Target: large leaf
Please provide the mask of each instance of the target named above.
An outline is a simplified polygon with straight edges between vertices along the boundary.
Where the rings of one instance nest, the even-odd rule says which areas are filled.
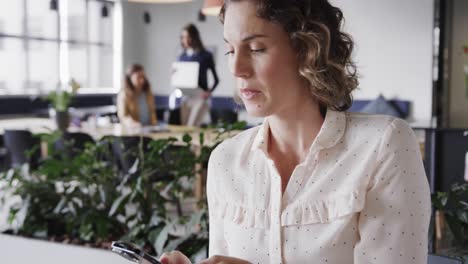
[[[169,231],[172,226],[170,225],[166,225],[161,231],[158,236],[155,242],[154,243],[154,248],[158,255],[163,253],[164,246],[166,243],[168,239]]]
[[[171,241],[163,250],[165,252],[170,252],[175,250],[183,243],[188,239],[192,237],[192,234],[190,233],[187,234],[181,237]]]
[[[130,193],[123,194],[119,197],[113,202],[110,210],[108,216],[110,217],[114,215],[117,211],[119,211],[123,208],[125,200],[126,201],[127,201],[131,193],[129,192]]]
[[[457,211],[457,216],[459,220],[467,225],[468,225],[468,211],[463,211],[459,210],[461,211]]]

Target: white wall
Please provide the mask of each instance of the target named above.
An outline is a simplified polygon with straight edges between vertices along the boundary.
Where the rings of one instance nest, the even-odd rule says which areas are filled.
[[[353,96],[357,99],[366,99],[375,98],[381,93],[387,98],[395,98],[412,101],[414,119],[421,121],[427,121],[431,119],[432,96],[432,56],[433,0],[420,0],[416,1],[400,0],[331,0],[338,6],[342,8],[346,21],[346,30],[352,34],[356,43],[355,58],[361,75],[360,88]]]
[[[413,101],[413,117],[419,121],[427,121],[431,118],[432,74],[432,38],[433,16],[433,0],[410,1],[406,0],[331,0],[343,10],[346,20],[346,28],[354,37],[357,45],[355,55],[362,76],[360,90],[355,93],[355,99],[373,99],[381,93],[386,97]],[[166,95],[170,93],[169,80],[171,64],[178,54],[180,29],[187,23],[197,21],[197,12],[203,1],[198,0],[191,3],[177,4],[124,4],[124,63],[139,62],[146,65],[155,93]],[[233,92],[234,82],[229,72],[223,53],[225,48],[222,36],[222,27],[216,17],[208,17],[205,22],[195,23],[199,28],[206,46],[217,46],[216,63],[221,82],[214,96],[231,96]],[[144,25],[142,15],[144,10],[150,11],[152,18],[151,25]]]
[[[172,90],[170,86],[171,65],[177,58],[181,50],[179,42],[181,30],[187,23],[194,23],[198,28],[205,46],[209,49],[215,46],[216,50],[214,55],[217,71],[220,79],[220,83],[214,93],[215,96],[232,96],[234,80],[227,68],[226,60],[224,56],[225,45],[223,39],[222,26],[216,17],[207,16],[205,22],[197,22],[198,11],[201,7],[203,1],[196,1],[192,2],[179,4],[145,4],[123,3],[124,37],[124,57],[123,64],[126,65],[133,62],[142,63],[146,68],[147,74],[151,82],[154,93],[162,95],[168,95]],[[144,24],[142,17],[144,10],[150,12],[151,16],[151,24]]]
[[[453,23],[451,55],[451,65],[449,96],[450,97],[449,108],[449,126],[451,127],[468,128],[468,84],[465,84],[465,74],[462,67],[468,67],[468,55],[464,55],[463,49],[463,45],[468,45],[468,2],[465,0],[455,0],[453,8]]]

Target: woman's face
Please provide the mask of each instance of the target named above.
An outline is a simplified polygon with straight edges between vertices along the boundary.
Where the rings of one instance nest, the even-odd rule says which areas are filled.
[[[141,92],[146,82],[146,79],[144,71],[138,71],[131,74],[130,79],[132,84],[135,88],[137,92]]]
[[[186,49],[191,47],[191,38],[189,34],[186,30],[183,30],[181,36],[181,43],[183,48]]]
[[[282,111],[295,108],[300,100],[305,100],[309,98],[306,86],[298,71],[298,63],[295,51],[291,45],[287,32],[279,25],[260,18],[256,16],[256,8],[252,1],[241,1],[237,2],[230,2],[225,14],[224,27],[224,36],[227,46],[228,61],[230,70],[235,77],[238,91],[247,111],[254,116],[267,116],[276,114]]]

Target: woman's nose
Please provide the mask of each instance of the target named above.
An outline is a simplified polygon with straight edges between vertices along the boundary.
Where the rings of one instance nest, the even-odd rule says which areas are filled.
[[[237,54],[233,54],[230,60],[230,65],[231,73],[236,77],[247,78],[251,76],[252,69],[249,58],[241,55],[243,54],[235,53]]]

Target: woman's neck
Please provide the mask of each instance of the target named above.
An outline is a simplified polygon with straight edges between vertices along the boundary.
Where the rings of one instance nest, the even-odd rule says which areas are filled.
[[[321,128],[324,121],[318,105],[319,104],[312,100],[303,102],[299,107],[297,105],[288,111],[284,111],[280,114],[273,115],[268,117],[269,127],[270,125],[269,136],[269,140],[268,144],[269,148],[268,152],[273,152],[280,155],[283,154],[290,155],[291,158],[299,163],[303,161],[307,155],[310,148]]]
[[[190,47],[186,49],[185,52],[188,56],[191,56],[196,53],[196,50]]]

